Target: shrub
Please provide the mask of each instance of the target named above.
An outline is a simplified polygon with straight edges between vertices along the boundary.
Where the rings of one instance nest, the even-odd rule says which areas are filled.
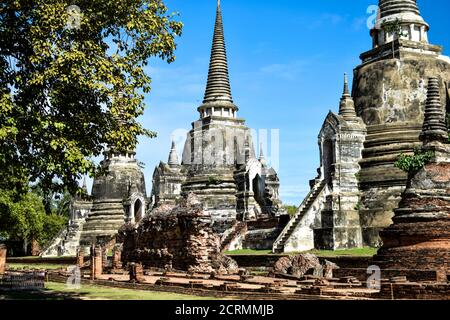
[[[423,151],[422,149],[416,148],[414,151],[414,155],[408,155],[400,154],[399,158],[395,164],[395,168],[396,167],[410,174],[416,173],[423,168],[426,164],[430,162],[434,156],[434,151]]]

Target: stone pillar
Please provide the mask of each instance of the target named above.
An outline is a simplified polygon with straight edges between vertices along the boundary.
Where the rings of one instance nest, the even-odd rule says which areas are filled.
[[[94,280],[102,274],[102,248],[99,246],[94,246],[94,244],[91,248],[91,271],[91,280]]]
[[[91,280],[95,280],[95,247],[93,244],[90,248],[90,278]]]
[[[120,245],[115,245],[113,249],[113,251],[112,266],[113,270],[118,270],[122,269],[122,263],[121,259],[122,249]]]
[[[133,262],[133,263],[130,264],[129,270],[130,282],[138,282],[138,283],[142,281],[142,278],[144,274],[142,264]]]
[[[7,249],[5,245],[0,244],[0,275],[2,275],[5,273],[6,265],[6,261]]]
[[[105,270],[108,266],[108,254],[107,256],[108,250],[105,248],[103,248],[102,251],[102,270]]]
[[[95,253],[94,260],[95,270],[94,274],[95,278],[100,277],[103,271],[103,259],[102,250],[101,246],[96,246],[94,251]]]
[[[84,254],[85,256],[84,248],[80,247],[77,250],[77,266],[80,268],[82,268],[84,264]]]

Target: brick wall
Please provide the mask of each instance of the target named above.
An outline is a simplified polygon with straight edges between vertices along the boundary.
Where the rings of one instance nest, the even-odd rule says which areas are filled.
[[[436,284],[402,283],[383,283],[381,287],[380,297],[386,299],[415,299],[438,300],[450,300],[450,283],[442,284]]]
[[[7,250],[6,246],[0,244],[0,274],[4,274],[5,273],[6,263],[6,256]]]

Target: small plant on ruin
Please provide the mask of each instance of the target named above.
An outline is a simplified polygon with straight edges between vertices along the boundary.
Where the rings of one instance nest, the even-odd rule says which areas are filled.
[[[387,22],[384,26],[384,31],[389,34],[393,35],[392,45],[392,49],[393,59],[395,59],[395,42],[396,36],[398,40],[399,39],[403,36],[407,36],[407,34],[403,33],[402,27],[399,19],[397,18],[396,20],[389,22]]]
[[[395,164],[395,168],[396,167],[410,174],[411,175],[418,172],[420,170],[428,163],[431,161],[434,156],[434,151],[428,151],[426,152],[419,148],[414,149],[414,155],[410,155],[400,154],[399,158]]]
[[[210,176],[209,175],[207,184],[208,186],[213,185],[218,185],[222,182],[220,180],[213,176]]]

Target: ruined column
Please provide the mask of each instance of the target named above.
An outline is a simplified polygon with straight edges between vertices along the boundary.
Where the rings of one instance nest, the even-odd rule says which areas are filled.
[[[0,275],[2,275],[5,273],[6,265],[6,261],[7,249],[5,245],[1,244],[0,245]]]
[[[107,256],[108,251],[107,248],[103,248],[102,251],[102,270],[105,270],[108,266],[108,254]]]
[[[130,264],[129,270],[130,282],[136,282],[138,283],[142,281],[142,278],[144,274],[143,269],[143,267],[141,263],[134,263],[134,262]]]
[[[112,266],[113,270],[118,270],[122,269],[122,263],[121,259],[122,249],[121,245],[115,245],[113,249],[113,251]]]
[[[94,264],[95,268],[94,273],[94,277],[96,278],[102,275],[103,269],[103,259],[102,250],[101,246],[96,246],[94,252]]]
[[[91,280],[95,280],[95,247],[93,244],[90,248],[90,278]]]
[[[102,273],[102,250],[101,246],[94,246],[94,244],[91,248],[91,257],[90,255],[91,261],[91,269],[90,267],[91,275],[91,280],[94,280],[99,277]]]
[[[77,250],[77,265],[80,269],[81,268],[84,266],[84,254],[85,256],[84,248],[80,247]]]

